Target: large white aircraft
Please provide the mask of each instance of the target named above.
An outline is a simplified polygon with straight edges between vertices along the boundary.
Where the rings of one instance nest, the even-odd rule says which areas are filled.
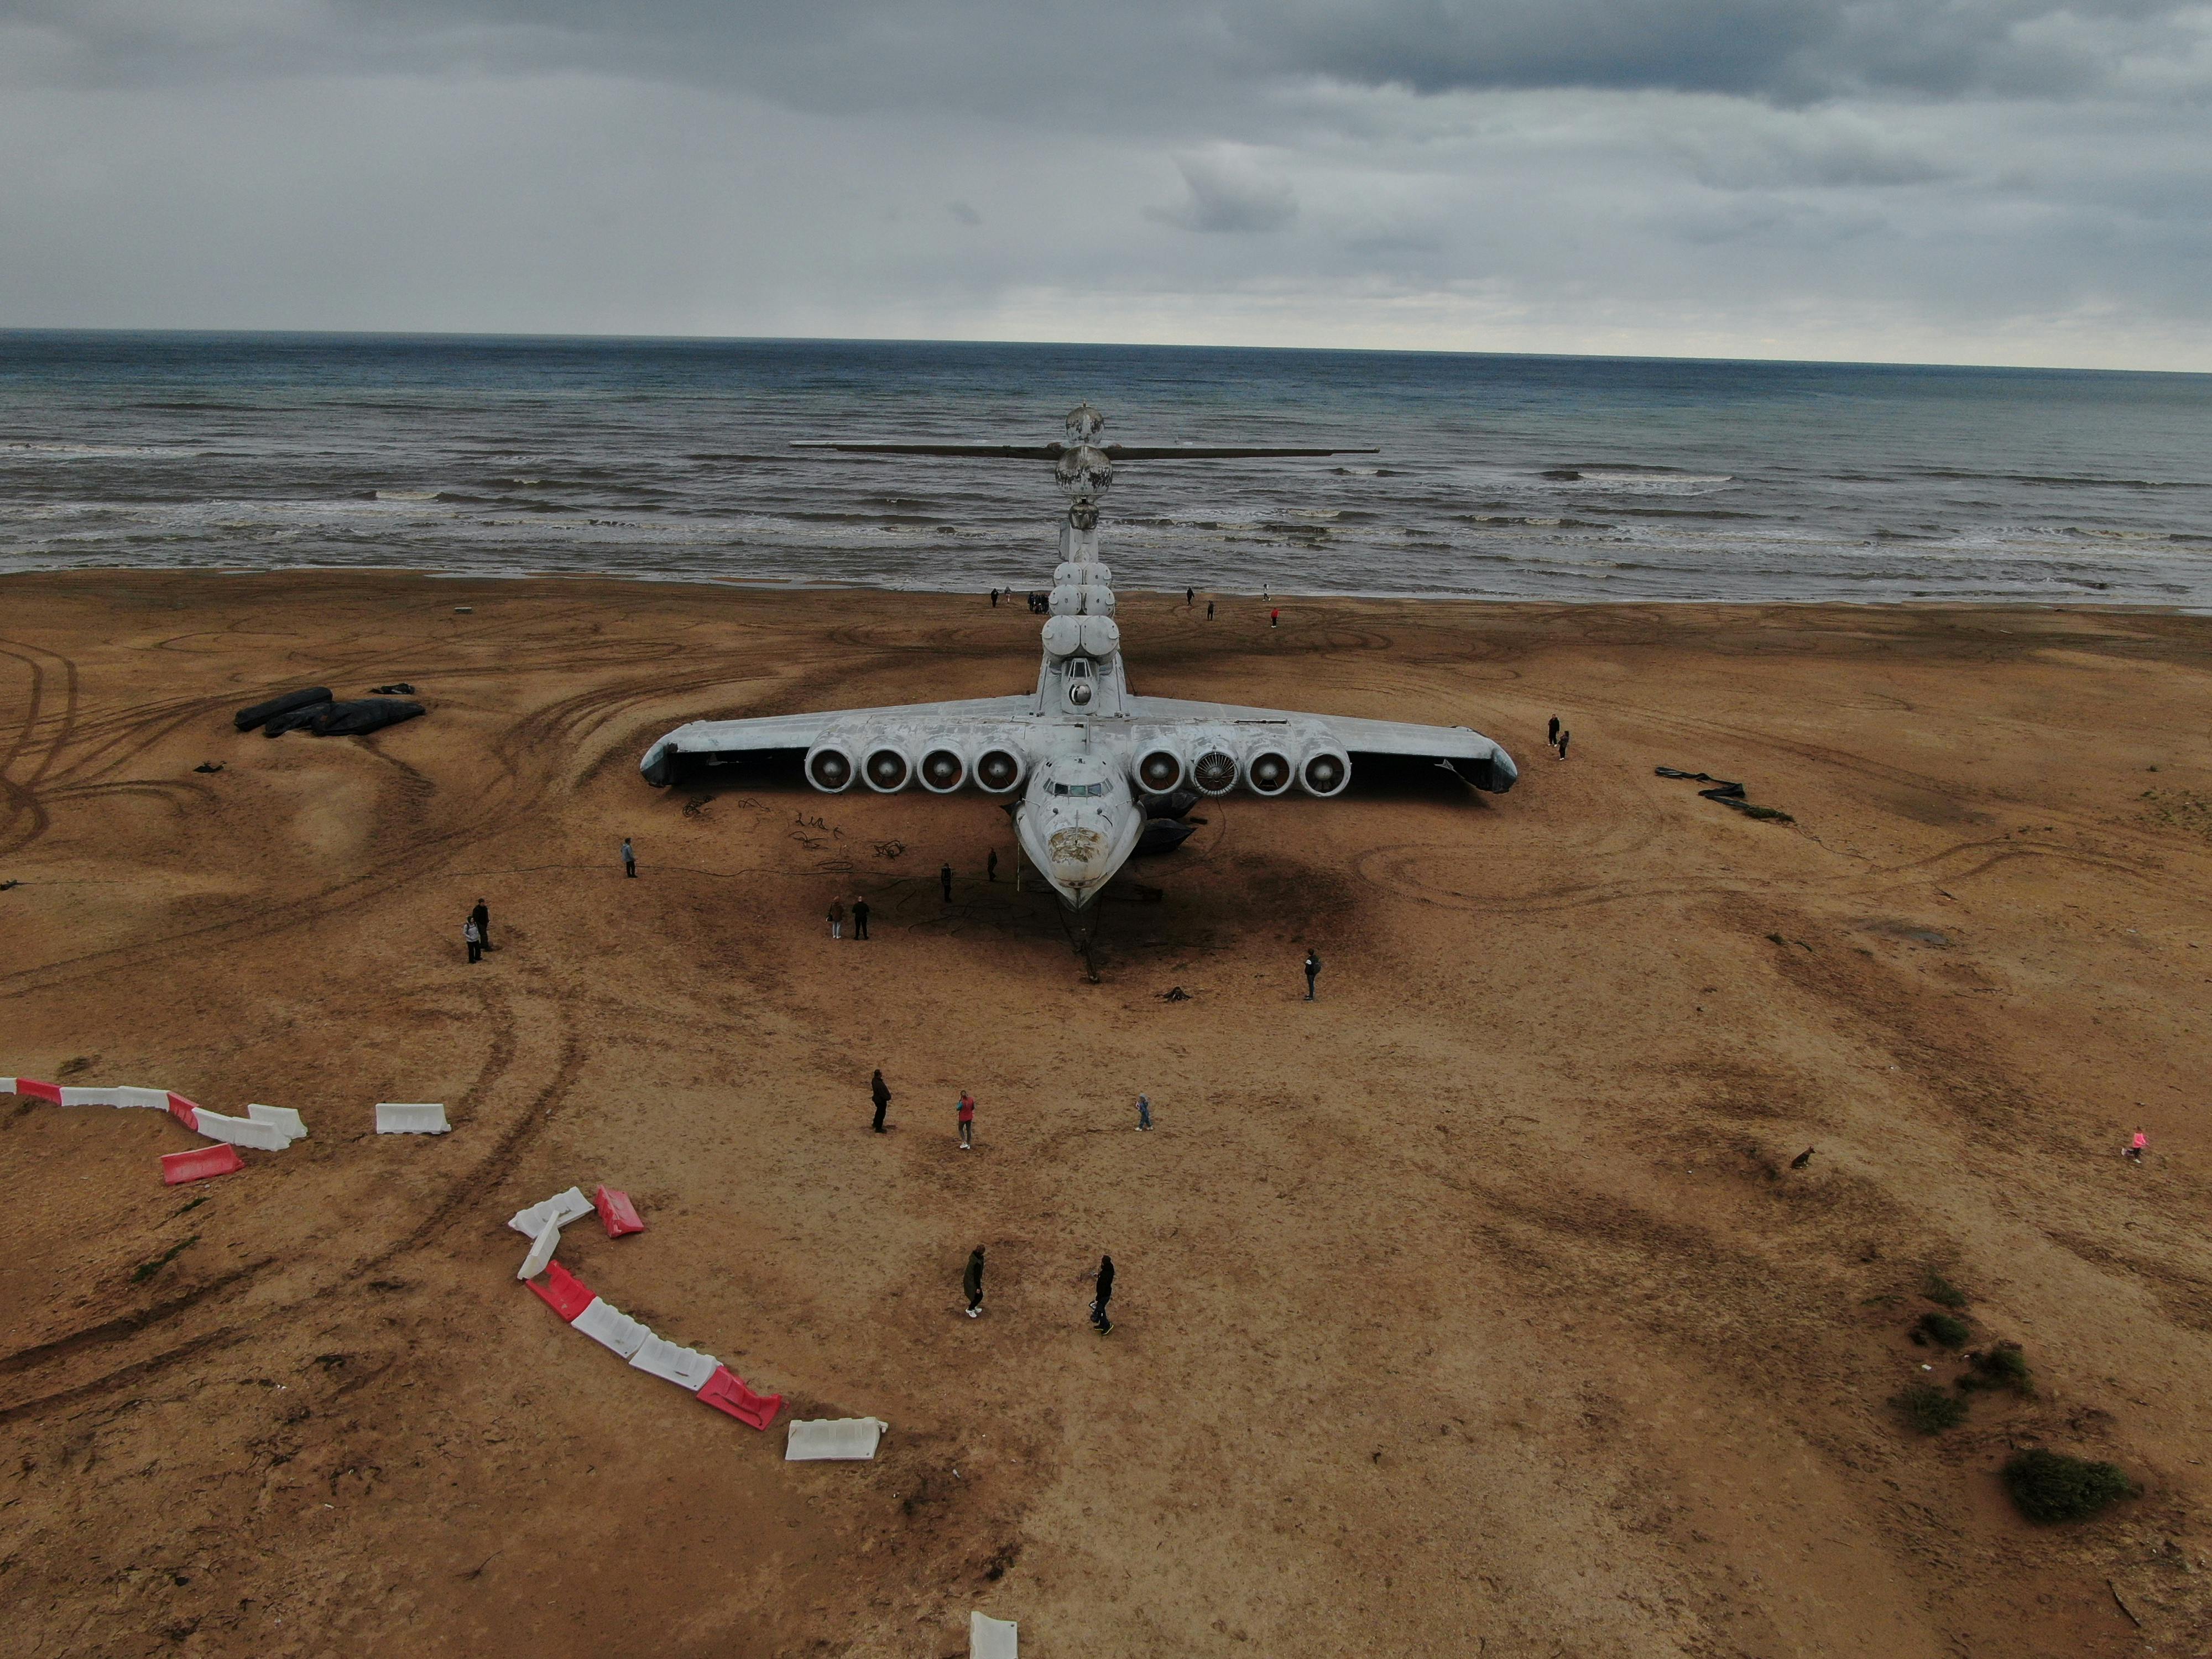
[[[1471,729],[1267,709],[1137,695],[1127,684],[1109,571],[1097,556],[1098,507],[1118,461],[1370,453],[1316,448],[1099,445],[1104,416],[1086,404],[1066,416],[1067,441],[1034,446],[826,441],[799,446],[847,452],[1048,459],[1068,500],[1035,691],[1008,696],[684,724],[658,739],[642,757],[641,773],[655,787],[674,783],[696,766],[803,759],[803,774],[816,789],[836,794],[860,781],[877,793],[893,793],[914,785],[942,795],[972,786],[990,796],[1020,798],[1012,812],[1022,851],[1073,913],[1086,910],[1136,848],[1147,820],[1146,801],[1187,791],[1218,797],[1241,787],[1258,797],[1280,797],[1295,787],[1317,798],[1341,794],[1358,759],[1373,756],[1434,760],[1479,789],[1505,792],[1518,769],[1502,746]]]

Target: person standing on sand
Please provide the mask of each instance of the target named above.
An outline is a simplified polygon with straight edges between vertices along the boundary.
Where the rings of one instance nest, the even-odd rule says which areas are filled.
[[[866,940],[869,938],[868,925],[870,908],[864,897],[856,896],[852,907],[852,917],[854,926],[854,939]]]
[[[1559,737],[1561,726],[1559,719],[1556,714],[1549,719],[1547,735],[1547,747],[1556,747]]]
[[[1148,1096],[1140,1094],[1138,1097],[1137,1103],[1139,1119],[1139,1131],[1146,1131],[1152,1127],[1152,1115]]]
[[[1114,1287],[1115,1271],[1110,1255],[1103,1255],[1096,1279],[1094,1301],[1091,1310],[1091,1322],[1102,1335],[1109,1333],[1113,1327],[1108,1310]]]
[[[939,878],[943,901],[949,903],[952,895],[952,872],[948,861],[941,866]]]
[[[841,899],[833,898],[827,913],[830,939],[834,940],[842,939],[842,927],[845,915],[845,909]]]
[[[963,1090],[959,1098],[957,1113],[960,1150],[972,1149],[973,1126],[976,1103],[971,1094]]]
[[[1270,627],[1279,627],[1279,609],[1272,609],[1270,616]]]
[[[1305,1000],[1311,1001],[1316,1000],[1316,981],[1322,965],[1316,953],[1310,947],[1304,960],[1304,968],[1308,987]]]
[[[622,842],[622,855],[627,878],[635,878],[636,870],[632,842],[626,836]]]
[[[2147,1133],[2138,1130],[2134,1135],[2124,1155],[2130,1160],[2140,1164],[2147,1149],[2148,1141]]]
[[[482,945],[481,936],[477,924],[472,918],[465,921],[464,935],[468,963],[472,964],[480,962],[482,955]]]
[[[998,863],[998,856],[994,848],[989,851],[987,857],[987,881],[995,883]]]
[[[871,1091],[874,1107],[873,1132],[878,1133],[885,1133],[885,1115],[891,1097],[880,1068],[873,1072],[871,1086]]]
[[[1215,602],[1209,599],[1206,613],[1206,619],[1210,621],[1215,619]]]
[[[1000,590],[994,586],[990,591],[990,604],[992,608],[997,608],[1000,598]]]
[[[967,1316],[972,1319],[980,1316],[983,1294],[984,1248],[979,1244],[972,1252],[967,1262],[963,1281],[963,1288],[967,1298]]]
[[[483,949],[488,951],[491,948],[489,937],[489,913],[487,902],[480,896],[471,913],[470,919],[477,927],[480,944]]]
[[[1563,761],[1567,757],[1568,746],[1571,733],[1563,728],[1559,736],[1557,747],[1558,757]]]
[[[1194,605],[1194,589],[1187,586],[1186,592],[1186,605],[1188,609]]]

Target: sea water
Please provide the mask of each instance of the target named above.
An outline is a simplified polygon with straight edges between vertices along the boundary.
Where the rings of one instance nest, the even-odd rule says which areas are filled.
[[[1044,463],[826,455],[790,448],[793,439],[1046,442],[1078,400],[1105,410],[1108,441],[1371,447],[1328,459],[1127,462],[1107,499],[1103,545],[1121,585],[1222,592],[1456,595],[1533,600],[1996,601],[2212,607],[2212,376],[1958,368],[1079,345],[0,331],[0,572],[78,567],[257,569],[352,567],[964,590],[1048,586],[1061,502]]]

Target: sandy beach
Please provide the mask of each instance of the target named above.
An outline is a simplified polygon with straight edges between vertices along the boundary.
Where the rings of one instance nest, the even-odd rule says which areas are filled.
[[[1201,605],[1125,593],[1122,635],[1139,691],[1474,726],[1509,746],[1522,781],[1501,798],[1401,777],[1328,801],[1230,797],[1105,907],[1090,983],[1047,895],[1015,890],[1009,821],[983,797],[823,795],[778,778],[653,792],[635,770],[646,744],[681,720],[1006,693],[1035,682],[1036,619],[968,597],[337,574],[72,574],[0,580],[0,1073],[297,1108],[311,1136],[201,1186],[164,1188],[156,1158],[202,1143],[162,1115],[0,1099],[9,1248],[0,1256],[0,1653],[961,1655],[970,1608],[1020,1621],[1024,1656],[2111,1656],[2212,1650],[2212,1237],[2203,1103],[2212,1063],[2212,620],[2144,612],[1298,602]],[[807,1464],[569,1330],[516,1280],[518,1207],[603,1181],[635,1196],[645,1234],[571,1226],[560,1259],[611,1301],[812,1417],[878,1416],[891,1426],[872,1464]],[[2035,1392],[1980,1392],[1961,1427],[1922,1437],[1888,1402],[1966,1362],[1909,1340],[1933,1273],[1966,1292],[1972,1346],[2020,1342]],[[231,712],[276,690],[413,684],[429,714],[367,739],[236,734]],[[2142,1494],[2086,1524],[2038,1528],[2013,1512],[1994,1471],[2037,1444],[2120,1463]],[[375,1101],[445,1101],[455,1130],[437,1139],[371,1133]],[[1734,812],[1659,765],[1735,780],[1787,822]],[[1101,1251],[1120,1268],[1112,1335],[1084,1316]],[[985,1316],[961,1317],[960,1268],[978,1243],[989,1256]],[[823,912],[863,895],[875,936],[832,943]],[[481,896],[495,949],[467,964],[461,921]],[[893,1091],[890,1134],[868,1132],[873,1068]],[[954,1100],[978,1096],[976,1151],[957,1151]],[[1297,965],[1310,945],[1327,964],[1310,1006]]]

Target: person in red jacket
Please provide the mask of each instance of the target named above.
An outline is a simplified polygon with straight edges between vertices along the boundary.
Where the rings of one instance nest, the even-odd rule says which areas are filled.
[[[970,1093],[963,1090],[959,1098],[957,1111],[959,1145],[961,1150],[971,1150],[973,1127],[976,1103]]]

